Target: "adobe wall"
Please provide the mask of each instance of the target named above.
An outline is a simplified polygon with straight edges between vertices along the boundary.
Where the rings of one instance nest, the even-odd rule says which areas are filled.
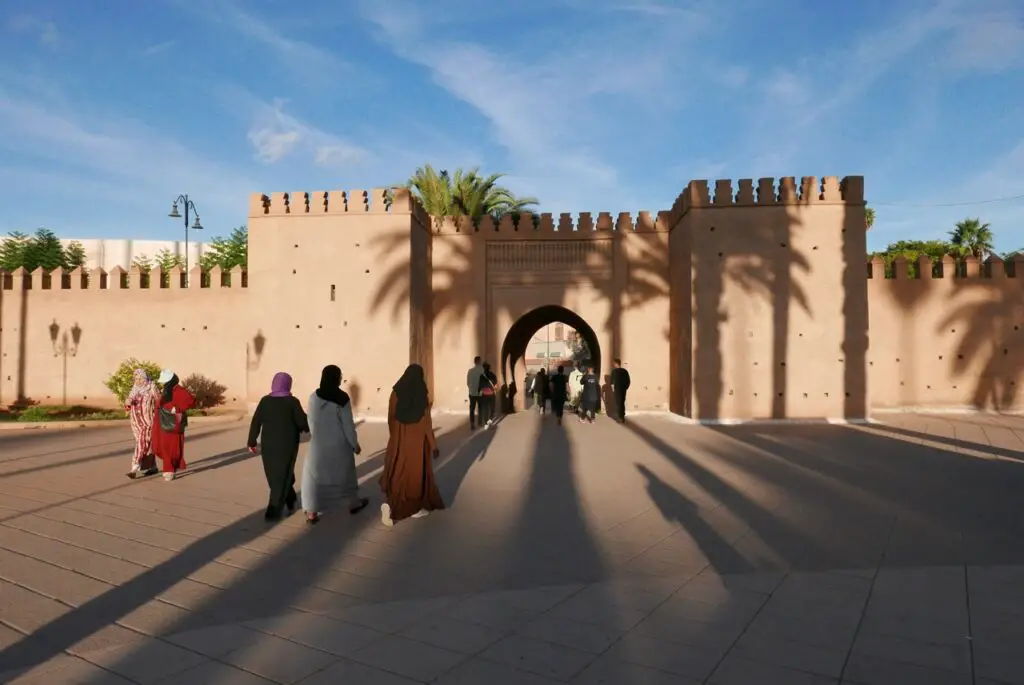
[[[162,287],[158,269],[151,274],[152,287],[145,287],[137,270],[125,275],[123,270],[63,273],[59,268],[47,275],[41,269],[29,275],[22,269],[4,275],[0,298],[0,405],[12,404],[20,395],[44,404],[84,404],[92,406],[114,406],[116,401],[103,382],[129,356],[152,361],[180,372],[182,378],[198,372],[225,386],[228,404],[244,405],[249,376],[244,360],[249,314],[242,270],[232,273],[227,287],[218,268],[210,274],[210,287],[202,287],[203,276],[197,268],[191,276],[194,287],[185,289],[181,270],[170,271],[167,287]]]
[[[983,265],[971,257],[960,267],[949,257],[934,265],[926,256],[920,260],[919,278],[909,278],[907,263],[900,259],[894,266],[894,278],[885,278],[884,264],[879,260],[869,265],[867,281],[870,305],[871,347],[868,359],[873,407],[881,409],[908,408],[977,408],[1006,411],[1024,411],[1019,389],[1024,381],[1024,302],[1024,260],[1007,265],[995,257]]]
[[[247,333],[263,340],[261,356],[252,364],[250,400],[254,402],[269,389],[273,373],[287,370],[294,378],[294,393],[304,400],[318,385],[322,367],[331,363],[340,366],[345,377],[343,386],[352,397],[358,415],[385,415],[392,386],[410,362],[410,354],[430,362],[430,318],[411,305],[425,306],[430,299],[426,287],[430,269],[425,266],[426,217],[405,192],[396,193],[394,204],[386,206],[384,189],[255,194],[250,197],[248,259],[250,314]],[[413,245],[421,252],[413,257]]]
[[[469,220],[446,218],[432,220],[433,349],[436,407],[449,410],[464,410],[468,404],[465,377],[474,356],[479,354],[492,363],[501,379],[501,348],[512,326],[523,316],[540,306],[562,306],[579,316],[596,332],[603,359],[602,375],[609,372],[612,358],[621,356],[636,379],[628,401],[633,409],[668,409],[668,226],[641,212],[635,223],[630,213],[570,216],[526,213],[516,222],[505,216],[497,226],[487,216],[475,227]],[[522,364],[514,372],[519,389],[524,389]]]
[[[736,189],[730,180],[717,180],[712,193],[705,181],[691,181],[672,209],[671,277],[675,344],[672,354],[672,404],[675,411],[701,419],[836,417],[863,418],[867,413],[866,359],[867,335],[867,301],[863,265],[866,248],[863,178],[804,177],[798,186],[795,178],[740,180]]]

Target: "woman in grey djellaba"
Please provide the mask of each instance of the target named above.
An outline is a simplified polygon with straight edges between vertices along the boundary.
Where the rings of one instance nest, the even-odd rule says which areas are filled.
[[[369,503],[368,499],[360,497],[354,457],[361,452],[356,430],[350,396],[341,389],[342,373],[339,367],[330,364],[323,369],[319,388],[309,398],[307,410],[311,438],[304,463],[301,486],[301,500],[308,524],[318,523],[321,513],[333,503],[344,503],[352,515],[362,511]]]

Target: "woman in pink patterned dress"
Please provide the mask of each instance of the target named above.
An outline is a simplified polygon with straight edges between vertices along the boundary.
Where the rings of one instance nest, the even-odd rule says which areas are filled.
[[[135,440],[135,449],[130,470],[126,476],[133,479],[151,475],[158,473],[152,448],[152,427],[158,390],[143,369],[136,368],[133,375],[133,387],[125,402],[125,409],[129,417]]]

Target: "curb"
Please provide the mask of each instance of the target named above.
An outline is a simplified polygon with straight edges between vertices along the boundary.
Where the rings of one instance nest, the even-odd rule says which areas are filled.
[[[7,431],[30,430],[52,430],[87,429],[122,426],[130,425],[128,419],[113,419],[107,420],[32,422],[5,421],[0,423],[0,433]],[[232,412],[217,415],[194,417],[189,419],[189,427],[242,421],[247,415],[243,412]]]

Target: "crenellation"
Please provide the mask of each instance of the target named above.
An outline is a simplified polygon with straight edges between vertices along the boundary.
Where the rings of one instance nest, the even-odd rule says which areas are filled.
[[[414,202],[412,194],[407,188],[402,187],[394,188],[391,194],[391,212],[399,213],[412,212]]]
[[[615,227],[616,233],[628,233],[634,231],[634,225],[630,212],[620,212],[618,215]]]
[[[869,278],[874,279],[881,280],[885,279],[886,275],[885,262],[881,257],[876,256],[869,260],[868,259],[869,271]]]
[[[715,180],[715,188],[713,202],[714,206],[718,207],[727,206],[732,206],[734,202],[732,181],[728,179]]]
[[[274,192],[270,194],[270,200],[268,214],[274,216],[284,215],[289,213],[289,200],[288,193],[284,192]]]
[[[805,176],[801,178],[799,198],[800,204],[813,204],[820,201],[821,189],[817,177],[813,176]]]
[[[772,177],[763,177],[758,180],[757,201],[757,205],[772,205],[777,204],[777,196],[775,190],[775,179]]]
[[[25,290],[31,290],[33,285],[31,276],[27,270],[23,267],[18,267],[11,272],[11,278],[12,290],[18,291]]]
[[[328,213],[329,206],[330,192],[318,190],[311,192],[308,203],[308,213],[319,215]]]
[[[479,221],[477,229],[480,232],[492,233],[497,231],[498,229],[490,215],[484,215]]]
[[[981,265],[978,259],[973,256],[968,256],[963,260],[964,264],[965,278],[978,278],[981,274]]]
[[[634,231],[638,233],[642,232],[647,233],[656,231],[661,225],[663,214],[667,214],[667,212],[658,212],[656,219],[649,210],[643,210],[638,212],[637,219],[634,226]]]
[[[958,276],[957,263],[955,258],[947,254],[942,257],[940,261],[940,278],[954,278]]]
[[[514,230],[523,232],[535,230],[536,226],[533,213],[526,211],[520,212],[520,214],[515,224]]]
[[[739,179],[738,183],[739,189],[736,196],[735,203],[739,206],[751,206],[755,204],[755,199],[754,188],[752,179]]]
[[[348,195],[346,191],[342,190],[333,190],[327,192],[326,210],[328,214],[344,214],[348,212]]]
[[[310,193],[303,191],[288,192],[288,213],[293,214],[308,214],[310,209]]]
[[[909,263],[905,256],[897,256],[893,261],[893,265],[892,276],[894,280],[906,280],[910,278]]]
[[[390,204],[388,201],[388,189],[384,188],[372,188],[369,192],[367,201],[368,203],[369,212],[378,214],[383,213],[388,213],[390,210]]]
[[[796,204],[798,200],[795,177],[783,177],[779,179],[778,192],[777,201],[781,204]]]
[[[1007,277],[1007,273],[1005,264],[1003,260],[995,254],[991,254],[985,262],[985,275],[990,278],[995,279],[1003,279]]]
[[[78,266],[69,273],[69,286],[71,290],[80,290],[88,288],[88,274],[82,266]]]
[[[599,212],[596,224],[594,230],[599,231],[611,231],[614,226],[610,212]]]
[[[588,233],[595,231],[594,221],[590,212],[581,212],[578,216],[576,227],[577,232]]]
[[[247,271],[240,266],[235,266],[230,271],[231,281],[230,286],[232,289],[245,288],[248,286],[247,279]]]
[[[560,213],[557,230],[560,232],[570,233],[574,231],[574,224],[572,216],[570,213]]]
[[[107,289],[112,290],[129,289],[128,272],[122,266],[116,266],[107,273]]]
[[[349,190],[347,206],[349,213],[369,213],[369,196],[366,190],[359,189]]]
[[[819,198],[822,202],[838,203],[842,201],[842,196],[840,188],[840,181],[838,177],[834,176],[826,176],[822,178],[821,189],[821,194]]]
[[[29,273],[30,277],[35,284],[35,288],[40,290],[51,289],[51,278],[50,273],[42,267],[38,267]],[[58,290],[60,282],[58,278]]]
[[[919,255],[917,260],[918,270],[918,278],[924,280],[931,280],[934,276],[933,261],[929,255]]]
[[[165,273],[165,278],[170,289],[181,289],[185,287],[184,271],[181,266],[175,265]]]
[[[670,231],[674,227],[675,221],[675,217],[671,211],[663,210],[658,212],[655,225],[655,230]]]
[[[842,201],[848,204],[863,204],[865,200],[864,189],[864,176],[848,176],[843,178],[840,184],[840,192]]]
[[[547,212],[540,215],[540,221],[538,230],[545,233],[553,233],[555,229],[554,221],[552,213]]]
[[[517,228],[510,214],[506,214],[500,217],[497,228],[497,232],[510,233],[515,232]]]
[[[711,199],[707,180],[691,180],[685,192],[686,198],[683,205],[687,209],[705,207],[711,205]]]
[[[199,289],[208,288],[212,285],[208,281],[201,267],[197,266],[188,271],[188,275],[187,286],[190,288],[195,288]]]

